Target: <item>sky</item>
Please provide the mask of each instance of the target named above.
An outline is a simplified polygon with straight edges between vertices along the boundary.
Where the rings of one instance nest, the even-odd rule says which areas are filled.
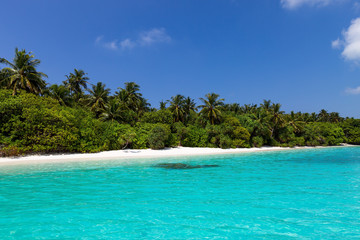
[[[360,117],[360,0],[173,0],[18,0],[2,0],[0,11],[0,56],[10,60],[14,57],[14,47],[32,52],[42,62],[38,70],[48,74],[48,84],[60,84],[74,68],[84,69],[93,85],[100,81],[114,92],[126,82],[133,81],[140,85],[144,97],[155,107],[159,107],[159,102],[177,94],[193,97],[200,104],[199,98],[208,93],[215,92],[225,99],[225,103],[258,104],[267,99],[281,103],[284,111],[318,112],[322,109],[338,112],[344,117]]]

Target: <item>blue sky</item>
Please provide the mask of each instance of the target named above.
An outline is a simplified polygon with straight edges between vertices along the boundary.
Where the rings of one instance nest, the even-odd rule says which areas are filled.
[[[65,0],[2,0],[0,12],[2,19],[0,23],[0,56],[9,59],[13,58],[15,47],[32,51],[42,62],[39,69],[49,75],[48,83],[61,83],[67,74],[75,68],[82,69],[87,72],[92,84],[101,81],[114,91],[126,82],[133,81],[139,84],[144,95],[154,107],[158,107],[159,101],[168,99],[178,93],[197,99],[210,92],[215,92],[221,95],[228,103],[237,102],[241,104],[259,103],[266,99],[281,103],[284,111],[317,112],[323,108],[329,111],[337,111],[343,116],[360,117],[360,2],[353,0],[186,0],[179,1],[163,0],[125,0],[119,1],[101,0],[73,1]]]

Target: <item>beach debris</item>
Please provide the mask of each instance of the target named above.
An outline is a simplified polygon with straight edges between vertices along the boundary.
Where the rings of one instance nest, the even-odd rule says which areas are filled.
[[[202,168],[206,168],[219,167],[219,165],[192,165],[181,163],[162,163],[154,165],[154,167],[168,169],[189,169]]]

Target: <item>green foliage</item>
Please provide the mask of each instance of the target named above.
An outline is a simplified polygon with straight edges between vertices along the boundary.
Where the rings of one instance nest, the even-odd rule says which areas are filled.
[[[0,102],[0,110],[1,116],[0,121],[2,126],[0,130],[2,135],[8,138],[13,143],[24,151],[74,151],[73,147],[76,140],[76,133],[77,129],[74,126],[74,116],[66,109],[60,106],[57,101],[49,98],[39,97],[32,94],[24,93],[16,96],[9,96]],[[3,98],[5,96],[1,94]]]
[[[256,136],[252,138],[252,143],[251,141],[252,146],[257,147],[262,147],[264,143],[264,139],[260,136]]]
[[[353,144],[360,144],[360,120],[358,119],[352,119],[352,118],[344,121],[341,125],[348,143]]]
[[[130,146],[135,138],[136,134],[134,128],[129,125],[121,124],[120,124],[116,122],[107,122],[102,124],[104,129],[102,135],[102,141],[104,144],[104,148],[107,150],[113,150],[124,149]]]
[[[23,90],[32,93],[36,94],[40,94],[46,85],[45,81],[42,79],[47,77],[47,75],[41,72],[38,72],[36,68],[40,65],[40,59],[35,59],[32,53],[28,53],[24,50],[19,51],[18,48],[15,48],[15,56],[12,63],[4,58],[0,58],[0,64],[4,64],[9,67],[2,68],[0,74],[0,85],[12,90],[12,94],[15,95],[18,91]]]
[[[343,142],[344,142],[345,138],[345,135],[343,129],[336,124],[334,124],[323,122],[317,122],[308,124],[304,127],[304,138],[306,142],[306,145],[314,146],[321,145],[327,146],[328,145],[338,145]]]
[[[206,130],[198,127],[191,125],[185,129],[181,129],[181,131],[185,131],[183,133],[183,138],[182,145],[186,147],[207,147],[208,145],[208,135]]]
[[[152,124],[159,123],[171,125],[173,122],[172,113],[168,110],[158,110],[160,111],[151,112],[147,112],[142,116],[141,121],[145,123],[154,123]]]
[[[165,148],[167,142],[168,142],[170,135],[170,129],[167,125],[157,124],[152,128],[152,129],[149,135],[148,134],[148,139],[149,145],[151,149],[161,149]]]

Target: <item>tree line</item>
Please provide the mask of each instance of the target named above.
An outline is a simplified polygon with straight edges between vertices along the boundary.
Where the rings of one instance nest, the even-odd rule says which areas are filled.
[[[281,104],[265,100],[260,104],[249,104],[241,105],[237,103],[227,104],[217,93],[210,93],[199,99],[202,103],[197,106],[194,99],[179,94],[165,101],[161,101],[158,109],[152,107],[140,92],[140,86],[134,82],[126,82],[113,95],[102,81],[92,85],[88,76],[83,70],[77,69],[65,76],[65,80],[60,84],[48,85],[45,80],[47,75],[37,70],[40,62],[33,54],[16,48],[14,60],[10,61],[0,57],[1,68],[0,73],[0,150],[3,155],[14,155],[32,152],[93,152],[129,148],[149,148],[158,149],[175,146],[232,148],[239,147],[284,146],[303,146],[336,145],[343,143],[360,144],[360,120],[352,118],[343,118],[336,112],[329,112],[322,110],[318,113],[285,112],[281,110]]]

